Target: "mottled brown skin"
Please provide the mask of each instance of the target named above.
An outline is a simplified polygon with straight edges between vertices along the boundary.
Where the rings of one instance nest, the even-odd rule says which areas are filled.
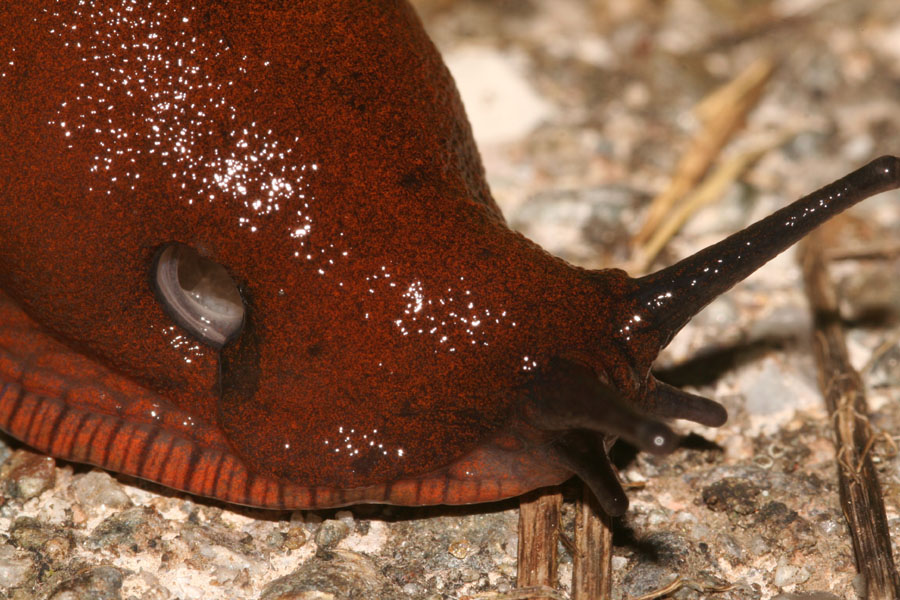
[[[684,262],[643,279],[630,279],[622,270],[588,271],[570,266],[508,229],[485,184],[477,151],[452,80],[410,6],[398,0],[163,2],[124,9],[121,2],[42,1],[0,6],[0,232],[0,429],[52,455],[143,477],[175,488],[240,504],[277,508],[327,507],[362,502],[422,504],[487,502],[581,475],[611,514],[622,513],[627,503],[606,456],[606,443],[619,435],[650,451],[669,452],[678,440],[657,418],[681,417],[716,426],[725,420],[720,405],[657,383],[648,372],[657,353],[698,309],[822,221],[866,196],[897,185],[897,159],[884,159]],[[174,324],[151,281],[155,256],[169,243],[185,244],[227,269],[240,288],[245,310],[241,331],[221,348],[196,341]]]

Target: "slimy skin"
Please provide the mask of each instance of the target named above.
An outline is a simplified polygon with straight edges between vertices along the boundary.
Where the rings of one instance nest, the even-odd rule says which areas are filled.
[[[656,454],[671,451],[679,440],[661,420],[679,417],[718,426],[727,418],[721,405],[659,383],[649,372],[656,355],[699,309],[821,223],[867,196],[900,185],[897,158],[884,157],[721,242],[658,273],[634,280],[621,270],[590,271],[570,266],[509,229],[492,198],[452,79],[409,4],[400,1],[94,2],[40,1],[0,7],[0,173],[5,184],[0,192],[0,428],[47,454],[145,478],[174,488],[239,504],[273,508],[316,508],[370,502],[413,505],[487,503],[580,475],[610,514],[623,513],[628,503],[606,455],[606,445],[618,436]]]

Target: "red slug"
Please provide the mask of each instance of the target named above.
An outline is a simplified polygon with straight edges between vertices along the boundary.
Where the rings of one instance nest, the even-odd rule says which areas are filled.
[[[617,436],[656,454],[670,451],[679,440],[662,421],[679,417],[715,427],[727,419],[719,403],[661,384],[649,372],[657,353],[706,304],[830,217],[874,193],[900,186],[900,160],[886,156],[695,255],[647,277],[631,278],[621,270],[584,271],[550,255],[507,227],[486,186],[480,160],[451,78],[409,4],[400,0],[160,2],[43,0],[5,3],[0,10],[0,174],[0,428],[47,454],[145,478],[178,489],[239,504],[276,508],[314,508],[369,502],[415,505],[477,503],[507,498],[579,475],[610,514],[622,514],[628,503],[605,451]]]

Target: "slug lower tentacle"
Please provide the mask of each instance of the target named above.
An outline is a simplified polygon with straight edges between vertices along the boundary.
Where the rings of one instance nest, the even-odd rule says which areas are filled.
[[[629,502],[607,453],[607,442],[613,440],[592,432],[575,430],[568,433],[554,443],[552,450],[555,459],[562,463],[580,478],[590,489],[605,512],[611,516],[620,516],[626,512]]]
[[[629,405],[626,399],[618,390],[603,382],[589,369],[572,361],[556,359],[540,372],[537,380],[532,389],[532,398],[528,405],[534,411],[529,417],[535,427],[548,431],[586,430],[612,437],[621,437],[642,450],[657,454],[667,454],[677,446],[678,438],[670,428],[652,417],[644,416]]]
[[[629,503],[607,455],[608,448],[619,436],[642,450],[659,455],[668,454],[676,448],[680,438],[667,425],[632,408],[619,391],[599,379],[591,369],[574,361],[563,359],[555,359],[537,373],[529,386],[529,396],[525,405],[528,412],[526,419],[537,429],[554,435],[548,449],[551,458],[576,474],[589,486],[606,512],[615,516],[623,514]]]

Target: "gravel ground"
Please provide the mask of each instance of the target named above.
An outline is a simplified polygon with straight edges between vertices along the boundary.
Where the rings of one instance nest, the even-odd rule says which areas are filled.
[[[593,0],[419,0],[415,3],[461,85],[495,195],[512,225],[570,262],[590,267],[623,265],[630,257],[629,238],[638,229],[650,198],[662,188],[700,125],[691,108],[759,56],[772,57],[778,67],[759,104],[724,155],[787,125],[804,129],[793,140],[763,157],[715,206],[699,213],[665,250],[656,267],[692,253],[884,152],[900,153],[900,6],[895,0],[853,3],[812,0],[686,0],[617,2]],[[506,592],[515,586],[516,502],[466,508],[353,507],[338,511],[275,513],[234,508],[30,453],[11,439],[0,438],[0,598],[106,599],[283,598],[460,598],[484,592]],[[693,584],[670,596],[679,599],[858,598],[854,560],[839,506],[830,425],[817,389],[809,342],[810,320],[793,252],[788,252],[711,305],[681,332],[657,364],[663,378],[725,403],[730,422],[718,431],[680,423],[689,446],[664,459],[639,456],[623,462],[623,478],[637,484],[628,514],[616,522],[615,600],[646,593],[679,575]],[[866,364],[879,346],[897,334],[900,281],[897,260],[842,262],[832,268],[845,298],[851,356],[858,367]],[[853,211],[836,245],[895,243],[900,227],[898,193],[873,198]],[[896,345],[872,364],[866,379],[876,429],[899,432],[900,349]],[[875,447],[890,524],[897,538],[900,463],[884,444]],[[562,550],[561,588],[566,591],[572,562]],[[738,587],[714,596],[694,589],[727,583]],[[567,503],[564,519],[571,528],[572,508]]]

